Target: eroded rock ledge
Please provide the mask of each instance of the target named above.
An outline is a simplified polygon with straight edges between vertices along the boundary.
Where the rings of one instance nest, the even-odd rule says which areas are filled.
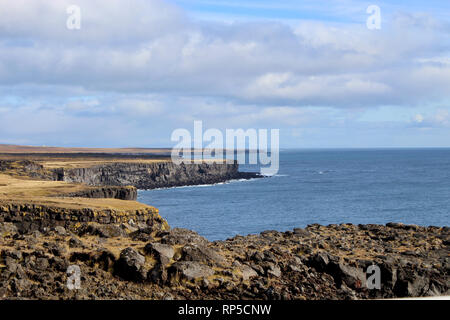
[[[87,224],[91,223],[108,224],[128,223],[130,221],[144,225],[154,233],[163,230],[169,229],[167,222],[159,216],[158,209],[148,206],[142,206],[142,208],[124,209],[113,208],[108,209],[106,203],[104,208],[92,208],[88,206],[81,208],[70,208],[70,202],[66,207],[51,205],[52,204],[44,205],[40,203],[7,202],[3,204],[0,200],[0,222],[11,222],[20,233],[29,233],[33,231],[38,231],[45,232],[58,226],[74,232],[81,228],[86,228]]]
[[[146,163],[107,163],[84,168],[63,168],[53,169],[55,180],[69,182],[82,183],[93,186],[133,186],[139,189],[150,189],[192,185],[211,184],[223,182],[235,179],[248,179],[261,177],[258,173],[239,172],[239,167],[237,163],[231,164],[208,163],[186,164],[177,165],[169,161],[164,162]]]
[[[103,187],[95,187],[87,188],[84,190],[63,194],[58,196],[72,197],[89,198],[108,198],[126,200],[137,200],[137,189],[132,186],[105,186]]]
[[[94,299],[210,299],[357,299],[439,295],[449,294],[449,228],[408,226],[399,224],[377,225],[353,225],[349,224],[325,226],[315,225],[287,232],[267,231],[258,235],[240,236],[224,241],[210,242],[192,231],[184,229],[162,230],[156,232],[146,224],[131,223],[110,224],[86,223],[84,227],[70,231],[62,227],[51,228],[42,232],[22,233],[11,223],[0,223],[0,298],[57,299],[61,298]],[[80,290],[68,290],[66,286],[66,267],[76,264],[80,267],[83,279]],[[381,289],[369,289],[366,285],[366,269],[374,263],[381,269]]]

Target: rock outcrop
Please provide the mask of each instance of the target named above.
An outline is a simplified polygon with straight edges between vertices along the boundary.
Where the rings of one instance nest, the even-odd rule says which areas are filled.
[[[123,209],[119,210],[109,209],[95,209],[87,207],[80,209],[74,209],[48,205],[20,203],[0,203],[0,222],[10,222],[14,224],[21,233],[28,233],[35,230],[44,231],[57,226],[61,226],[67,229],[72,230],[87,228],[88,223],[109,224],[129,223],[131,221],[142,224],[149,228],[149,233],[158,232],[169,229],[167,222],[159,216],[158,209],[149,206],[139,209],[131,210]]]
[[[399,224],[379,225],[354,225],[348,224],[324,226],[314,225],[288,232],[267,231],[259,235],[239,236],[223,241],[210,242],[192,231],[184,229],[163,230],[137,239],[132,235],[140,229],[147,230],[147,225],[131,225],[127,223],[104,225],[89,222],[90,230],[66,229],[60,226],[44,230],[22,233],[12,223],[1,222],[0,230],[0,298],[63,299],[286,299],[360,299],[442,295],[449,294],[449,228],[408,226]],[[67,288],[67,268],[72,265],[81,269],[81,289],[71,290]],[[368,286],[369,269],[376,265],[380,272],[380,288]]]
[[[47,180],[55,180],[57,177],[57,175],[51,171],[47,170],[40,164],[34,161],[28,160],[0,160],[0,172],[3,172],[20,176],[26,176],[34,178],[41,178]]]
[[[235,179],[247,179],[261,177],[258,173],[240,172],[238,164],[206,163],[184,164],[178,165],[166,160],[165,162],[143,163],[107,163],[84,168],[65,168],[53,169],[55,179],[59,181],[82,183],[92,186],[133,186],[139,189],[150,189],[192,185],[211,184],[223,182]]]
[[[84,190],[63,194],[59,194],[58,196],[70,197],[91,198],[107,198],[125,200],[137,200],[137,189],[132,186],[105,186],[103,187],[87,188]]]

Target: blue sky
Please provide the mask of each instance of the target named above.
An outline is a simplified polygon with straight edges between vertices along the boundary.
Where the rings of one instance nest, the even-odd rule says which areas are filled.
[[[369,5],[377,5],[384,8],[387,14],[397,10],[406,11],[426,12],[434,14],[450,14],[446,12],[450,7],[448,2],[440,0],[431,0],[426,2],[418,0],[374,1],[348,0],[344,1],[312,0],[301,1],[297,0],[282,0],[278,1],[268,0],[252,0],[248,1],[234,0],[174,0],[173,2],[182,7],[191,13],[198,15],[211,16],[218,14],[223,16],[227,15],[232,19],[243,16],[247,17],[287,19],[305,19],[334,21],[338,20],[346,22],[355,21],[362,21],[366,19],[361,17],[355,17],[355,13],[360,12],[364,12]]]
[[[367,1],[345,0],[276,1],[140,0],[64,0],[52,2],[43,0],[0,1],[0,143],[39,145],[110,147],[116,146],[171,147],[170,133],[177,128],[192,129],[194,120],[203,120],[205,128],[278,128],[281,133],[280,142],[282,147],[314,148],[339,147],[450,147],[450,1]],[[381,10],[381,30],[369,30],[366,26],[368,5],[378,5]],[[66,7],[77,4],[81,10],[81,30],[68,30]]]

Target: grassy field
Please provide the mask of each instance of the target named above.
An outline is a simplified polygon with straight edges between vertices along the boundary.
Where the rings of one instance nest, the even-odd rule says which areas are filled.
[[[72,148],[50,147],[19,146],[13,145],[4,145],[0,144],[0,160],[27,160],[34,161],[42,165],[47,169],[62,168],[82,168],[90,167],[101,164],[118,162],[125,163],[149,163],[170,161],[170,149],[156,149],[134,148]]]
[[[151,207],[134,201],[111,199],[70,198],[65,195],[87,191],[98,188],[80,184],[57,181],[48,180],[46,175],[51,169],[62,168],[68,169],[75,168],[86,168],[98,165],[112,163],[150,163],[171,161],[170,154],[170,149],[120,148],[76,148],[44,147],[5,145],[0,145],[0,160],[13,160],[4,165],[7,169],[0,172],[0,203],[19,203],[36,204],[59,207],[72,208],[87,208],[121,210],[137,210]],[[29,160],[42,165],[44,169],[36,169],[45,175],[40,175],[41,180],[29,177],[29,171],[24,170],[23,160]],[[204,160],[209,163],[213,160]],[[200,159],[194,162],[201,162]]]
[[[93,199],[83,198],[61,197],[65,194],[82,191],[91,188],[96,188],[83,185],[58,181],[51,181],[35,180],[24,178],[19,178],[4,174],[0,174],[0,203],[31,204],[45,205],[55,207],[77,209],[84,208],[88,208],[100,210],[138,210],[152,207],[135,201],[131,201],[114,199]]]
[[[164,162],[171,161],[168,159],[115,159],[93,160],[86,159],[84,160],[77,160],[79,159],[73,160],[67,159],[65,160],[62,159],[58,160],[38,160],[37,162],[43,165],[46,169],[63,168],[84,168],[91,167],[97,165],[111,163],[118,163],[116,162],[125,163],[147,163]]]
[[[87,187],[80,184],[75,184],[59,181],[51,181],[35,180],[15,177],[7,174],[0,174],[0,198],[11,197],[17,198],[30,197],[55,196],[59,194],[67,194],[73,192],[77,192],[86,189]]]
[[[134,148],[112,149],[41,147],[18,146],[8,145],[0,145],[0,160],[12,160],[17,161],[7,170],[0,173],[0,204],[29,204],[42,205],[54,207],[76,209],[89,208],[97,210],[107,210],[122,211],[147,209],[153,207],[134,201],[110,199],[73,198],[64,195],[85,191],[97,188],[79,184],[59,181],[39,180],[27,176],[26,172],[20,170],[20,160],[30,160],[41,164],[44,169],[89,167],[105,163],[122,162],[150,163],[171,160],[162,154],[167,154],[167,149],[144,149]]]
[[[170,153],[171,149],[165,148],[81,148],[83,147],[75,148],[56,147],[40,146],[26,146],[12,145],[0,144],[0,153],[18,154],[41,153],[91,153],[114,154],[152,154],[157,155],[166,154]]]

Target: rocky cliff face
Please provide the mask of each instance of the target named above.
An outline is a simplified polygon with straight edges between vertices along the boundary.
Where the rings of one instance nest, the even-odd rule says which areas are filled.
[[[87,168],[82,168],[68,169],[62,168],[54,170],[54,176],[56,180],[69,182],[82,183],[93,186],[133,186],[139,189],[149,189],[191,185],[212,184],[235,179],[246,179],[260,177],[257,173],[247,173],[239,172],[237,163],[231,164],[216,164],[212,163],[186,164],[177,165],[171,162],[156,162],[154,163],[108,163]]]
[[[92,198],[107,198],[125,200],[137,200],[137,189],[132,186],[105,186],[103,187],[97,187],[91,188],[77,192],[67,193],[68,194],[58,195],[59,196],[71,197]]]
[[[48,205],[17,203],[0,203],[0,223],[4,222],[13,223],[20,233],[29,233],[36,230],[43,231],[60,226],[77,233],[79,228],[84,228],[90,223],[96,223],[105,225],[112,224],[127,223],[131,221],[145,225],[146,228],[150,228],[154,232],[159,232],[162,230],[169,229],[167,222],[161,218],[156,208],[151,207],[134,210],[95,209],[89,208],[77,209],[65,208]]]

